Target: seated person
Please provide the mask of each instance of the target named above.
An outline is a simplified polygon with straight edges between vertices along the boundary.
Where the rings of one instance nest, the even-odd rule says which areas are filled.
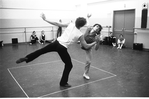
[[[111,44],[114,46],[116,46],[116,37],[114,37],[112,32],[110,32],[110,36],[109,34]]]
[[[117,42],[118,46],[117,49],[121,49],[123,46],[125,42],[125,39],[123,35],[121,34],[120,34]]]
[[[41,33],[40,39],[40,43],[43,44],[45,43],[45,37],[44,30],[42,30]]]
[[[34,44],[38,41],[39,43],[38,39],[39,40],[37,36],[36,37],[36,33],[37,32],[33,31],[31,36],[30,37],[30,43],[31,45]]]

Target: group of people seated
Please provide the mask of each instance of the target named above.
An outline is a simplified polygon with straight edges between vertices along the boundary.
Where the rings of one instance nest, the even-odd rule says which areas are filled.
[[[117,49],[122,49],[123,48],[125,43],[125,39],[123,35],[121,34],[120,33],[118,40],[117,38],[117,43],[116,41],[116,37],[112,35],[114,34],[111,32],[110,31],[109,37],[110,41],[109,39],[110,45],[111,45],[115,47],[116,45],[117,47]],[[31,36],[30,37],[30,45],[34,44],[38,42],[38,43],[43,44],[46,42],[46,37],[45,39],[46,35],[45,37],[45,31],[43,30],[42,29],[41,34],[39,39],[36,35],[36,31],[33,31]],[[57,33],[57,37],[61,35],[62,32],[63,31],[58,29]],[[3,46],[3,41],[0,41],[0,46]],[[104,36],[103,38],[101,34],[101,41],[104,41]]]
[[[107,40],[109,46],[110,45],[111,45],[115,47],[117,46],[117,49],[121,49],[124,48],[125,40],[124,36],[122,35],[124,34],[120,34],[118,38],[117,37],[117,41],[116,42],[116,37],[112,35],[114,34],[111,32],[110,33],[108,37],[108,40],[106,39],[103,39],[103,43],[105,40]]]
[[[34,44],[38,42],[38,43],[43,44],[46,42],[52,42],[47,40],[46,41],[45,31],[43,30],[42,29],[41,34],[39,40],[37,36],[36,37],[36,33],[37,32],[33,31],[31,36],[30,37],[30,45]],[[62,27],[58,27],[57,32],[57,37],[61,36],[62,32]],[[60,18],[59,22],[61,23],[62,22]],[[53,39],[52,41],[54,41]]]
[[[41,44],[44,44],[46,40],[45,37],[44,30],[42,30],[41,33],[41,35],[39,39],[38,38],[36,35],[36,33],[37,32],[33,31],[31,36],[30,37],[30,43],[31,45],[37,43],[37,42]]]
[[[109,40],[110,44],[112,44],[112,46],[114,46],[114,47],[117,46],[117,49],[122,49],[124,47],[125,39],[124,36],[122,34],[119,35],[119,37],[116,42],[116,37],[115,36],[114,37],[112,32],[110,32],[109,37],[110,40]],[[44,30],[41,31],[41,36],[40,36],[40,39],[38,39],[38,37],[36,36],[36,32],[34,31],[32,33],[31,37],[30,37],[30,43],[32,45],[32,44],[35,44],[37,42],[41,44],[44,44],[46,40],[45,40],[45,34],[44,34]],[[104,39],[102,41],[104,41]],[[100,37],[103,38],[103,37]],[[102,36],[102,35],[101,35]]]

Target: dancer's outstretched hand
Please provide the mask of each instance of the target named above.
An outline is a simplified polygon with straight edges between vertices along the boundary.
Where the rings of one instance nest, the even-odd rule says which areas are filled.
[[[87,14],[87,16],[89,19],[92,15],[91,14]]]
[[[42,12],[41,17],[43,20],[46,20],[45,14],[43,13]]]

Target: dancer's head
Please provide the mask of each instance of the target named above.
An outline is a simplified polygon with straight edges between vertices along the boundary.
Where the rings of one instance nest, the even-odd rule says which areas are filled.
[[[94,32],[94,30],[97,34],[101,34],[100,33],[102,29],[102,26],[99,24],[94,24],[93,27],[92,31]]]
[[[44,30],[43,31],[42,29],[41,34],[44,34]]]
[[[32,35],[35,35],[36,33],[36,31],[34,31],[33,30]]]
[[[122,41],[124,38],[123,34],[120,34],[119,37],[120,40]]]
[[[59,22],[62,23],[62,20],[60,18]]]
[[[85,18],[81,17],[78,17],[75,22],[75,26],[79,29],[84,26],[87,22]]]
[[[123,38],[124,37],[122,33],[121,35],[120,33],[119,38]]]

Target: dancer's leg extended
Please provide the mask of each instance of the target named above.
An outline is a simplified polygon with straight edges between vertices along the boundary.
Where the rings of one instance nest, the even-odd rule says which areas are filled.
[[[35,59],[41,55],[47,53],[47,52],[56,51],[56,46],[57,48],[58,42],[56,41],[42,48],[31,53],[24,57],[17,60],[16,63],[27,62],[27,63]]]

